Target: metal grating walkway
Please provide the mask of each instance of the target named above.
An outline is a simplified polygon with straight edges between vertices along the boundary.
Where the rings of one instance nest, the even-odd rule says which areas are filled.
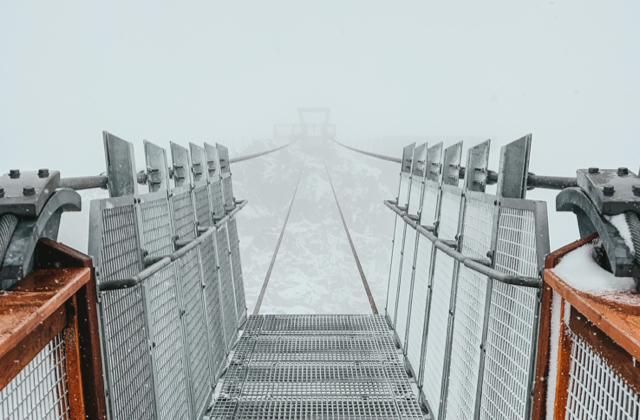
[[[220,393],[210,414],[210,419],[268,420],[406,419],[425,420],[423,416],[394,343],[392,333],[382,315],[254,315],[249,317],[224,379]]]

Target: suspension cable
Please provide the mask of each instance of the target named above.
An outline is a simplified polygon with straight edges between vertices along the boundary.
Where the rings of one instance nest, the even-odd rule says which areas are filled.
[[[378,314],[378,311],[362,267],[354,245],[347,225],[342,211],[339,202],[336,192],[333,185],[329,171],[325,160],[325,167],[331,188],[333,192],[334,197],[342,222],[344,229],[356,263],[359,272],[363,283],[364,288],[368,298],[373,314]]]
[[[306,157],[303,161],[299,176],[298,177],[292,198],[283,224],[269,267],[264,281],[257,301],[254,310],[253,315],[258,315],[271,275],[277,256],[287,225],[296,196],[304,168]]]
[[[275,152],[289,146],[290,145],[296,141],[294,139],[294,141],[282,146],[269,150],[262,152],[252,154],[229,159],[230,163],[234,163],[243,161],[248,160],[262,156]]]
[[[400,163],[402,163],[402,159],[384,155],[378,154],[357,149],[351,147],[337,141],[334,137],[330,136],[328,136],[329,138],[339,145],[355,152],[360,153],[365,155],[383,160]]]

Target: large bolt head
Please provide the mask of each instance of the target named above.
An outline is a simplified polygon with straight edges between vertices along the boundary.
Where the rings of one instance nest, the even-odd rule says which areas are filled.
[[[615,189],[612,185],[605,185],[603,188],[603,194],[606,196],[613,196]]]
[[[26,196],[30,196],[35,194],[35,188],[32,186],[25,186],[23,189],[23,194]]]
[[[39,169],[38,172],[38,177],[41,178],[47,178],[49,175],[49,170],[45,168],[43,169]]]
[[[4,198],[5,192],[3,187],[0,187],[0,198]]]
[[[626,176],[630,173],[629,172],[628,168],[624,167],[619,167],[618,170],[618,175],[621,176]]]
[[[632,186],[632,191],[636,197],[637,196],[640,197],[640,184],[636,184]]]
[[[599,172],[599,168],[595,167],[592,167],[588,168],[588,173],[593,174],[597,174]]]
[[[20,170],[18,169],[11,169],[9,173],[9,177],[12,179],[16,179],[20,177]]]

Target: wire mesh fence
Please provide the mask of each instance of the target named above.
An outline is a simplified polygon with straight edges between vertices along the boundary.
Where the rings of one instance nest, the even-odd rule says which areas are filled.
[[[236,225],[229,231],[226,216],[235,207],[228,164],[221,172],[221,158],[210,145],[207,149],[191,145],[194,161],[190,159],[188,150],[172,144],[174,188],[169,188],[169,175],[163,162],[165,150],[146,142],[148,165],[154,176],[149,176],[151,193],[139,195],[134,191],[128,191],[122,196],[92,202],[89,252],[96,257],[98,287],[105,282],[134,278],[146,268],[164,259],[163,267],[132,287],[100,292],[101,337],[106,368],[105,383],[108,394],[108,406],[110,419],[201,419],[209,406],[215,383],[221,374],[229,351],[234,346],[242,319],[238,319],[236,307],[245,308],[241,315],[247,317]],[[127,165],[118,165],[118,159],[129,160],[131,156],[112,155],[109,170],[116,171]],[[189,244],[209,229],[218,230],[194,246]],[[120,178],[134,175],[119,173]],[[189,247],[181,255],[180,248]],[[222,226],[213,226],[222,219]]]
[[[401,202],[396,203],[396,227],[388,295],[387,314],[398,314],[390,319],[405,353],[406,367],[416,375],[423,403],[434,419],[526,419],[530,414],[539,308],[539,289],[500,282],[507,275],[520,278],[540,278],[541,263],[548,250],[548,233],[546,229],[546,213],[543,203],[519,198],[502,197],[500,189],[497,195],[487,194],[475,178],[467,182],[462,189],[458,185],[455,145],[445,151],[444,173],[435,173],[423,183],[421,214],[416,224]],[[469,261],[489,267],[489,271],[499,273],[494,279],[468,265]],[[404,238],[403,253],[397,251],[399,237]],[[405,265],[405,259],[415,255],[414,263]],[[483,169],[466,168],[470,173],[482,173]]]

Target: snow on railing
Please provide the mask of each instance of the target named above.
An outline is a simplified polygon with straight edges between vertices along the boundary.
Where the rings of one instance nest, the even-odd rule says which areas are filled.
[[[229,351],[236,343],[239,330],[247,316],[235,214],[247,201],[236,201],[233,195],[228,151],[222,145],[201,147],[190,143],[190,150],[171,143],[172,166],[168,169],[165,149],[145,141],[148,193],[138,194],[132,144],[104,132],[110,198],[91,202],[89,252],[94,257],[98,290],[103,358],[105,362],[105,381],[110,419],[152,419],[201,418],[209,407],[213,390],[224,368]]]
[[[404,149],[398,199],[385,203],[397,212],[386,311],[387,320],[395,330],[397,340],[403,351],[407,368],[415,377],[421,392],[421,401],[434,419],[478,418],[527,419],[531,415],[542,266],[549,247],[545,202],[524,200],[531,137],[528,136],[503,147],[496,195],[485,193],[488,175],[489,140],[469,150],[464,187],[460,188],[462,143],[455,144],[442,152],[442,143],[432,147],[411,145]]]

